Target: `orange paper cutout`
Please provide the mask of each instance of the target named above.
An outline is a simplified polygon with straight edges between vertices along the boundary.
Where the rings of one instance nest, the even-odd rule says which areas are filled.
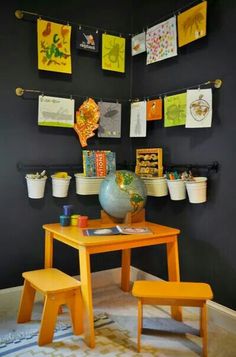
[[[147,120],[158,120],[162,119],[162,99],[157,99],[153,100],[147,101]]]
[[[82,147],[88,146],[87,145],[87,139],[95,135],[94,130],[98,128],[98,122],[100,117],[100,113],[98,105],[95,102],[92,98],[87,99],[89,100],[84,101],[84,102],[79,108],[77,112],[76,110],[76,124],[74,124],[74,129],[79,137],[80,142]]]

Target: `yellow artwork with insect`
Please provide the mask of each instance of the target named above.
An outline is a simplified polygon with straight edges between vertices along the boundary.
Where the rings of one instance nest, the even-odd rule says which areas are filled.
[[[107,70],[119,72],[125,73],[125,45],[126,41],[125,38],[110,35],[104,34],[102,36],[102,69]]]
[[[43,70],[50,71],[67,73],[72,74],[71,65],[71,53],[70,46],[71,30],[71,26],[51,22],[39,19],[37,21],[38,57],[38,69]]]
[[[206,29],[207,7],[207,1],[203,1],[203,2],[178,15],[178,46],[181,47],[189,43],[205,36],[206,36]]]

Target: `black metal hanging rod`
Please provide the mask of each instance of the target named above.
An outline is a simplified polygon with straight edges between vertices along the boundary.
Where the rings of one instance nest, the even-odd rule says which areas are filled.
[[[17,19],[23,19],[24,15],[29,15],[36,18],[40,19],[42,18],[50,21],[54,21],[62,23],[64,23],[67,25],[72,25],[76,26],[81,29],[86,28],[94,30],[98,33],[98,32],[115,34],[119,36],[128,37],[128,38],[133,35],[130,33],[125,33],[114,30],[102,28],[90,25],[83,24],[79,22],[74,22],[62,19],[56,18],[49,16],[36,13],[18,9],[18,10],[15,11],[15,15]]]
[[[210,164],[173,164],[165,164],[164,166],[166,171],[173,169],[185,169],[189,170],[196,169],[206,169],[209,171],[213,171],[218,172],[219,168],[219,164],[218,161],[214,161]]]
[[[50,172],[55,171],[66,171],[75,172],[83,169],[83,165],[81,164],[25,164],[21,162],[19,162],[18,161],[17,166],[18,171],[22,172],[26,172],[30,173],[33,171],[39,172],[41,170],[45,170]]]

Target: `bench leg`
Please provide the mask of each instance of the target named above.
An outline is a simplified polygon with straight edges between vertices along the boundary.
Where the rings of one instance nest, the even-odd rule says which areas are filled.
[[[207,357],[208,351],[208,339],[207,322],[207,310],[206,301],[201,308],[200,326],[200,336],[202,337],[203,353],[202,352],[203,357]]]
[[[61,306],[61,302],[57,300],[57,296],[53,295],[54,296],[46,295],[44,303],[41,324],[39,332],[38,345],[41,346],[49,343],[52,342],[58,311],[60,304]]]
[[[30,321],[32,312],[35,295],[35,290],[27,280],[25,280],[24,283],[19,309],[17,319],[17,323],[22,323]]]
[[[69,308],[70,312],[73,329],[73,331],[75,335],[79,335],[82,334],[83,330],[83,311],[82,298],[80,289],[77,289],[79,290],[73,292],[73,295],[69,298],[68,298],[66,302]]]
[[[141,336],[143,324],[143,307],[141,299],[138,299],[138,315],[137,332],[137,351],[140,352],[141,348]]]

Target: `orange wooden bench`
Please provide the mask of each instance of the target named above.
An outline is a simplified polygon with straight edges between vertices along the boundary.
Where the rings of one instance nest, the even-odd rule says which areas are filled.
[[[82,320],[82,301],[81,290],[79,281],[57,269],[50,268],[48,269],[44,269],[26,272],[21,275],[24,277],[24,285],[21,297],[17,320],[18,323],[22,323],[30,321],[32,312],[35,294],[37,290],[44,295],[44,303],[40,329],[39,333],[38,342],[39,346],[52,342],[56,321],[60,306],[65,304],[69,307],[72,323],[73,331],[75,335],[81,334],[83,329]]]
[[[213,298],[213,294],[211,288],[208,284],[202,283],[180,282],[147,281],[135,281],[133,286],[132,295],[138,298],[138,318],[137,341],[137,346],[138,352],[140,352],[141,344],[141,335],[143,324],[143,304],[158,305],[183,306],[201,307],[200,329],[200,335],[203,339],[203,356],[207,357],[207,314],[206,301]]]

